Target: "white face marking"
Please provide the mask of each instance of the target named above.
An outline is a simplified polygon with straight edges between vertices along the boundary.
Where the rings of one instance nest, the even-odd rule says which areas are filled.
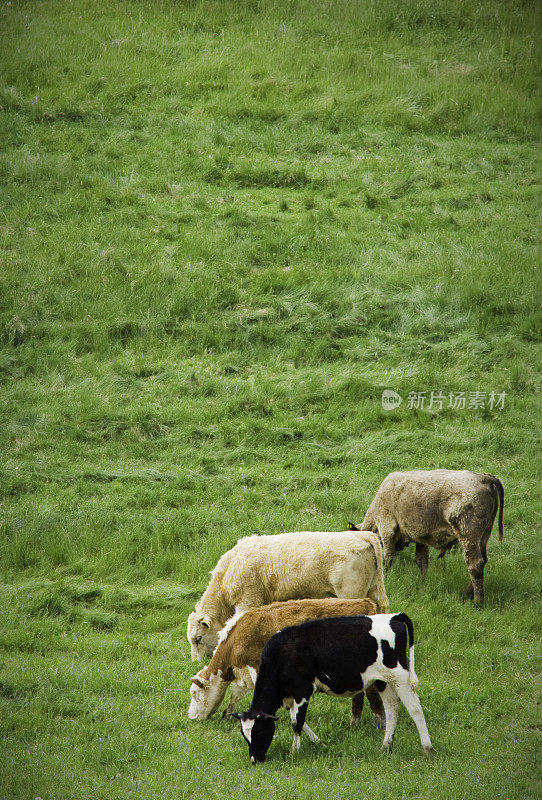
[[[245,720],[241,720],[241,724],[243,733],[249,743],[251,743],[252,730],[254,725],[255,721],[254,719],[249,719]]]
[[[226,691],[228,684],[218,675],[213,673],[208,680],[198,675],[199,679],[203,686],[201,687],[194,683],[191,684],[190,692],[191,696],[191,703],[188,712],[189,719],[207,719],[214,713],[221,703]]]

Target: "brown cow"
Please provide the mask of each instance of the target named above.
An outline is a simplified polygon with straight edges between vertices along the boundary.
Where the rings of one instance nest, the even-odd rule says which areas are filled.
[[[375,614],[378,610],[376,604],[370,599],[348,599],[326,598],[318,599],[288,600],[250,609],[238,616],[233,617],[219,634],[219,642],[209,664],[192,677],[191,700],[188,716],[192,719],[207,719],[218,709],[230,684],[233,684],[230,703],[223,713],[223,717],[231,716],[240,700],[248,691],[253,689],[262,650],[267,641],[279,630],[311,619],[330,617]],[[383,721],[383,708],[379,693],[372,685],[366,692],[373,713],[375,724],[380,727]],[[352,713],[351,720],[354,724],[358,722],[362,711],[364,696],[362,692],[352,697]]]

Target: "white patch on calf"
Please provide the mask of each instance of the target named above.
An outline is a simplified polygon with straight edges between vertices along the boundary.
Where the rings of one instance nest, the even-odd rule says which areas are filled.
[[[243,734],[249,743],[251,743],[251,739],[252,731],[255,721],[255,719],[249,719],[245,720],[241,720],[241,725]]]
[[[396,667],[392,668],[386,667],[383,662],[383,658],[382,641],[386,641],[393,650],[396,644],[396,635],[390,625],[390,620],[397,614],[379,614],[369,616],[373,623],[369,633],[377,640],[377,656],[374,664],[368,666],[365,672],[361,674],[365,688],[377,679],[388,681],[392,675],[396,675],[396,671],[406,672],[398,662]],[[381,669],[386,672],[387,676],[382,674]]]
[[[284,706],[290,708],[290,714],[292,725],[295,726],[298,712],[301,707],[309,702],[307,698],[302,699],[299,704],[292,698],[286,698],[283,703]],[[319,738],[305,722],[302,727],[302,732],[305,732],[311,742],[320,742]],[[299,733],[294,732],[294,737],[291,749],[292,753],[300,751],[300,737]]]
[[[392,649],[395,647],[396,636],[390,625],[390,621],[394,614],[379,614],[375,615],[371,615],[372,624],[370,632],[370,635],[377,639],[379,652],[377,656],[377,659],[382,656],[381,646],[380,644],[381,640],[386,640]]]
[[[414,669],[414,645],[411,645],[409,649],[409,677],[411,686],[414,691],[417,691],[419,683],[419,681]]]
[[[308,699],[303,698],[299,704],[294,699],[290,709],[290,714],[292,723],[295,723],[297,720],[297,714],[300,708],[304,705],[308,703]]]

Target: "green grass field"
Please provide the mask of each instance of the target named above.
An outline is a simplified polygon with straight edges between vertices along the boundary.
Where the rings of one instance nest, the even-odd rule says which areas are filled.
[[[206,800],[210,798],[526,800],[540,796],[540,404],[540,3],[515,0],[236,0],[137,2],[14,0],[0,3],[0,331],[2,512],[0,526],[0,799],[5,800]],[[414,619],[420,694],[436,755],[423,758],[415,726],[402,709],[392,754],[383,755],[368,710],[358,730],[348,728],[349,702],[315,696],[306,719],[328,747],[303,742],[300,756],[291,758],[289,719],[284,711],[266,764],[252,768],[236,723],[188,721],[189,678],[196,670],[185,637],[186,618],[219,556],[242,535],[297,530],[344,530],[349,519],[359,523],[380,482],[391,469],[466,468],[498,475],[505,485],[504,541],[490,537],[483,610],[461,600],[468,576],[459,551],[438,562],[434,550],[426,582],[420,582],[411,549],[399,554],[385,582],[393,610],[404,610]],[[383,389],[394,389],[404,400],[398,409],[383,411]],[[424,408],[411,408],[408,396],[425,391]],[[475,392],[483,392],[483,407],[472,407]],[[462,391],[466,408],[450,405]],[[445,399],[429,408],[431,391]],[[505,394],[501,409],[490,398]]]

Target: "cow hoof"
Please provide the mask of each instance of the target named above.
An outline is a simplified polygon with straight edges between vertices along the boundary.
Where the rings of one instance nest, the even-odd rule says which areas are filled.
[[[377,714],[373,714],[373,719],[376,729],[380,729],[384,727],[384,720],[382,716]]]
[[[431,755],[435,752],[434,751],[432,746],[424,746],[426,747],[422,747],[423,753],[426,755]]]
[[[350,718],[350,724],[352,727],[356,727],[360,722],[360,717],[358,717],[351,715]]]
[[[387,744],[383,744],[381,747],[381,752],[386,753],[390,752],[391,748],[391,743]]]
[[[222,714],[222,720],[227,720],[232,718],[232,711],[228,709],[225,709]]]

